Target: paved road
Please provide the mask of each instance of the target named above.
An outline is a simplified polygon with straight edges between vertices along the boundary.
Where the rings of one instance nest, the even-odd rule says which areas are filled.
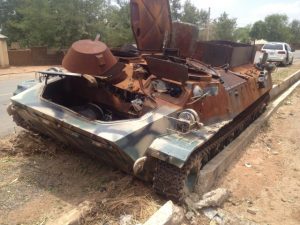
[[[299,59],[300,61],[300,50],[298,50],[294,52],[294,55],[295,59]]]
[[[10,100],[10,98],[15,90],[17,85],[23,81],[25,80],[34,79],[35,76],[33,72],[28,74],[8,75],[6,75],[0,76],[0,137],[5,136],[15,131],[16,127],[12,120],[12,118],[7,114],[6,109],[9,104]]]

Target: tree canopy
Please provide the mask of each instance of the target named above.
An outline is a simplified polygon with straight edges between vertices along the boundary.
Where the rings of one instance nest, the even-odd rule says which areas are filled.
[[[267,39],[269,41],[284,41],[289,40],[290,36],[288,24],[288,17],[285,15],[278,14],[274,14],[266,17],[264,22],[265,24],[265,39]]]
[[[290,25],[290,31],[291,35],[290,39],[291,43],[300,43],[300,20],[293,20]]]
[[[225,12],[219,16],[214,22],[214,35],[215,39],[224,40],[228,40],[233,41],[235,40],[234,33],[235,30],[237,25],[236,20],[235,18],[229,18],[229,15]]]
[[[94,39],[97,34],[100,34],[102,40],[112,47],[120,46],[134,41],[131,29],[129,0],[25,0],[0,0],[0,28],[2,33],[9,37],[9,42],[19,42],[23,47],[38,46],[45,46],[63,48],[69,47],[76,40],[87,38]],[[288,17],[283,14],[275,14],[269,15],[263,20],[257,21],[252,25],[248,25],[244,27],[237,27],[237,18],[231,18],[225,11],[217,18],[211,21],[208,10],[199,9],[189,0],[183,2],[180,0],[170,0],[170,7],[173,20],[195,24],[202,31],[200,38],[206,39],[208,34],[210,34],[210,39],[218,39],[236,41],[247,43],[251,40],[262,39],[269,41],[282,41],[294,43],[300,43],[300,20],[294,20],[289,23]]]
[[[172,19],[176,21],[179,20],[180,20],[181,16],[181,11],[182,7],[181,2],[180,0],[170,0],[170,5],[172,17]]]
[[[183,22],[185,22],[197,25],[200,28],[204,27],[206,24],[209,18],[208,18],[209,16],[207,11],[197,9],[197,7],[192,4],[190,0],[188,0],[184,3],[183,8],[182,15],[180,16],[180,20]]]
[[[265,36],[266,31],[266,27],[264,22],[260,20],[260,21],[255,22],[251,29],[249,33],[250,37],[254,40],[256,39],[260,40],[258,39],[263,39]]]
[[[118,46],[125,42],[133,42],[130,26],[129,6],[128,1],[118,0],[115,5],[106,0],[48,0],[1,0],[4,5],[2,6],[7,15],[11,15],[9,18],[2,16],[0,21],[3,32],[8,36],[10,41],[19,41],[23,46],[46,45],[53,47],[67,47],[73,42],[80,39],[87,38],[93,39],[99,33],[105,42],[112,46]]]

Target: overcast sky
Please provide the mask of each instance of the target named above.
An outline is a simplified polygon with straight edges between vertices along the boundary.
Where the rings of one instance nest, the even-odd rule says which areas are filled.
[[[216,18],[224,11],[228,13],[232,17],[237,18],[238,26],[244,26],[248,24],[253,24],[255,21],[263,19],[267,15],[275,13],[282,13],[287,14],[290,20],[295,19],[300,20],[300,0],[253,0],[251,1],[247,0],[191,0],[198,8],[207,10],[211,6],[211,12],[212,18]],[[183,3],[186,0],[182,0]]]

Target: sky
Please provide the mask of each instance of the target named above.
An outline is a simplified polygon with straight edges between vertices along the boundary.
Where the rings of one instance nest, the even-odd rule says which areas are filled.
[[[208,10],[209,6],[211,9],[211,17],[216,18],[224,11],[228,13],[230,17],[237,18],[237,22],[238,26],[244,26],[248,24],[252,24],[259,20],[263,20],[267,15],[275,13],[287,14],[290,20],[296,19],[300,20],[300,0],[253,0],[249,1],[243,0],[192,0],[190,1],[200,9]],[[183,3],[186,0],[182,0]]]

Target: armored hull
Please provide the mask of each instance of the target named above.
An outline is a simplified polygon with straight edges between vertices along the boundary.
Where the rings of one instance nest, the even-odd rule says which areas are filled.
[[[119,54],[114,50],[114,57],[105,44],[99,41],[82,41],[75,43],[66,56],[63,65],[68,71],[61,72],[45,71],[40,73],[46,80],[22,92],[11,99],[12,103],[8,110],[17,124],[27,129],[47,135],[63,143],[77,147],[126,172],[153,183],[153,187],[158,192],[178,201],[195,188],[201,167],[220,151],[264,110],[267,104],[269,91],[272,87],[271,70],[265,65],[253,65],[254,47],[247,45],[221,41],[207,42],[198,42],[193,36],[187,41],[183,39],[181,30],[189,30],[190,34],[197,30],[190,24],[171,24],[168,1],[147,1],[131,0],[132,25],[140,53],[135,59],[126,56],[126,52]],[[81,66],[81,56],[85,63]],[[177,28],[172,32],[173,27]],[[97,47],[101,46],[97,52]]]

